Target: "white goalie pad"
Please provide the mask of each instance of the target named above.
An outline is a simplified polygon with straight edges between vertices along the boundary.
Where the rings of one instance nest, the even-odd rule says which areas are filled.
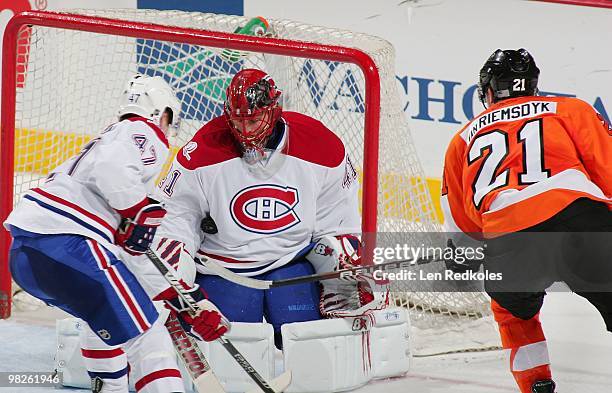
[[[229,339],[248,361],[267,382],[275,377],[275,354],[274,335],[272,325],[265,323],[250,323],[232,322],[230,331],[223,336]],[[257,387],[253,381],[222,346],[217,341],[209,342],[199,342],[198,343],[208,360],[214,373],[221,382],[227,393],[244,392]]]
[[[63,375],[62,385],[69,387],[89,388],[91,384],[81,353],[80,341],[79,337],[83,326],[83,322],[76,318],[67,318],[56,321],[56,344],[55,369]]]
[[[351,323],[361,324],[361,318],[347,319],[330,319],[282,325],[284,368],[292,370],[292,382],[286,392],[334,392],[354,389],[364,385],[371,379],[371,365],[367,348],[363,345],[367,342],[363,335],[370,335],[369,328],[361,328],[358,324],[354,329]]]
[[[61,320],[56,320],[56,342],[55,369],[63,375],[62,382],[63,386],[90,389],[91,387],[91,381],[85,365],[81,351],[81,336],[85,334],[92,334],[83,321],[77,318],[66,318]],[[178,366],[182,376],[184,387],[186,392],[193,392],[192,384],[187,372],[182,362],[178,361]],[[135,378],[129,378],[129,388],[131,392],[135,391]]]
[[[355,389],[366,384],[372,379],[396,376],[405,374],[409,370],[411,354],[407,338],[410,329],[407,311],[401,308],[391,308],[374,312],[367,316],[355,318],[330,319],[288,324],[282,326],[285,369],[292,370],[292,383],[286,392],[337,392]]]
[[[410,334],[411,330],[410,322],[408,312],[405,308],[395,307],[374,312],[375,323],[371,331],[371,354],[373,367],[373,371],[372,375],[374,379],[387,378],[402,375],[408,372],[412,357],[411,338]]]

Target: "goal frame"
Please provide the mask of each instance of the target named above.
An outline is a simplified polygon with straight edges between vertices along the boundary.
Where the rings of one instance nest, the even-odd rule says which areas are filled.
[[[362,196],[362,230],[367,239],[364,253],[367,261],[371,259],[376,241],[378,202],[378,172],[380,105],[380,76],[374,60],[366,53],[358,49],[345,47],[269,37],[248,36],[237,34],[162,25],[48,11],[27,11],[16,15],[8,22],[3,36],[2,73],[2,96],[0,128],[0,221],[4,221],[13,208],[15,122],[17,84],[18,36],[21,29],[28,26],[37,26],[129,37],[151,39],[206,46],[322,60],[336,61],[355,64],[363,73],[365,83],[364,104],[364,136]],[[8,257],[11,238],[5,228],[0,228],[0,318],[9,318],[11,309],[11,280]]]

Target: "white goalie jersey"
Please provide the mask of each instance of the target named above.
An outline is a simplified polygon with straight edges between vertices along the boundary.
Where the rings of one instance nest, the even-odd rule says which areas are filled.
[[[163,132],[149,120],[137,116],[111,125],[106,130],[83,147],[82,151],[54,169],[42,185],[28,191],[6,221],[5,226],[12,225],[28,231],[44,234],[78,234],[94,239],[108,247],[112,247],[116,230],[121,220],[120,211],[129,209],[143,201],[155,187],[155,181],[169,153],[168,142]]]
[[[231,134],[224,117],[214,119],[201,128],[189,142],[180,150],[159,190],[164,197],[168,213],[157,233],[158,238],[163,237],[184,243],[185,251],[192,255],[199,253],[217,261],[227,268],[245,275],[257,275],[283,265],[308,248],[312,241],[326,235],[359,234],[361,230],[358,206],[358,185],[357,174],[340,139],[320,122],[298,113],[284,112],[281,120],[282,136],[275,150],[266,152],[264,160],[251,165],[241,158],[241,153]],[[201,229],[201,221],[208,216],[216,223],[217,233],[204,233]],[[206,273],[202,265],[197,267],[202,273]]]

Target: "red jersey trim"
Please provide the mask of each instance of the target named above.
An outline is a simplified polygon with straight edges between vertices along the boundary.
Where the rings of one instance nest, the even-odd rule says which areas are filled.
[[[343,162],[345,155],[345,146],[338,136],[328,129],[320,122],[307,116],[294,112],[283,112],[281,120],[285,123],[286,127],[285,131],[288,139],[285,154],[314,164],[332,168],[339,166]],[[184,167],[191,170],[206,166],[218,164],[232,159],[241,157],[241,153],[234,140],[224,116],[215,118],[202,127],[195,135],[181,150],[177,156],[178,162]]]
[[[180,149],[177,155],[177,160],[185,169],[194,170],[201,167],[210,166],[228,161],[235,158],[240,158],[241,154],[232,136],[224,116],[220,116],[213,119],[202,127],[187,144]]]
[[[35,188],[30,190],[38,194],[43,196],[59,204],[70,208],[79,213],[110,231],[113,235],[116,229],[110,224],[103,219],[73,203],[50,193],[43,190],[39,188]]]
[[[238,264],[243,263],[254,263],[257,261],[244,261],[238,260],[231,258],[218,255],[201,251],[197,251],[197,254],[203,255],[226,263]]]
[[[115,289],[115,293],[120,299],[137,329],[141,332],[147,331],[152,325],[143,311],[138,301],[125,281],[120,270],[114,265],[110,261],[107,254],[102,250],[97,242],[87,238],[86,240],[99,267],[104,273]]]
[[[148,197],[145,197],[145,198],[136,204],[128,208],[124,209],[114,209],[124,218],[134,218],[139,211],[150,203]]]

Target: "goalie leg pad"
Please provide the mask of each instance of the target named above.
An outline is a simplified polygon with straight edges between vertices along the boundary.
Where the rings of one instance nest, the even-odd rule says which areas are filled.
[[[410,335],[410,322],[407,309],[399,307],[393,307],[382,310],[375,311],[372,315],[375,321],[370,337],[371,343],[371,352],[373,368],[372,374],[374,379],[383,378],[387,378],[405,374],[409,370],[412,354]]]
[[[231,330],[223,336],[230,340],[264,379],[268,381],[274,379],[275,368],[274,364],[275,350],[273,328],[269,323],[251,323],[233,322]],[[257,387],[251,379],[224,348],[217,341],[205,342],[199,341],[198,344],[207,358],[215,374],[222,383],[227,392],[244,392]]]
[[[125,393],[128,388],[128,365],[126,355],[119,346],[109,346],[100,339],[83,320],[75,318],[68,318],[56,321],[57,350],[55,361],[57,371],[63,373],[63,386],[90,388],[93,379],[98,379],[101,386],[100,392],[106,393],[115,392]]]
[[[285,370],[292,370],[292,383],[286,392],[334,392],[354,389],[364,385],[371,379],[371,360],[369,356],[369,348],[365,347],[370,331],[370,324],[366,318],[355,318],[331,319],[287,324],[282,326],[283,346],[283,353]]]
[[[120,349],[122,355],[113,357],[113,365],[105,363],[106,367],[96,367],[94,354],[102,354],[104,350],[113,351],[115,347],[109,347],[98,338],[82,320],[75,318],[68,318],[56,321],[56,335],[57,347],[55,361],[55,369],[63,375],[62,384],[67,387],[90,388],[91,380],[85,364],[90,363],[91,371],[114,371],[123,374],[107,385],[110,389],[114,385],[122,391],[127,391],[127,359]],[[82,353],[90,355],[85,359]]]
[[[355,318],[340,318],[282,325],[285,369],[292,371],[292,382],[287,392],[339,392],[358,388],[375,378],[386,378],[405,374],[409,370],[410,360],[410,351],[407,337],[410,328],[407,311],[398,307],[374,312],[369,315]]]
[[[85,322],[76,318],[67,318],[56,322],[57,350],[55,358],[55,366],[58,371],[63,373],[63,386],[90,389],[92,378],[100,377],[102,384],[101,393],[118,392],[124,393],[128,391],[128,357],[132,368],[129,387],[130,391],[137,391],[146,393],[157,392],[181,392],[191,389],[191,382],[185,370],[181,367],[183,378],[178,373],[176,356],[167,332],[163,328],[162,319],[156,322],[151,329],[136,338],[131,340],[122,348],[118,346],[112,347],[105,344],[89,327]]]

